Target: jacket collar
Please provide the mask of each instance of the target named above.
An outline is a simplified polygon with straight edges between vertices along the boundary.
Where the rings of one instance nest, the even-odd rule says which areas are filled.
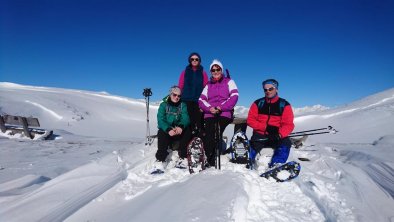
[[[190,65],[189,65],[185,68],[191,70],[194,72],[198,71],[203,69],[204,68],[200,65],[196,67],[194,67]]]
[[[279,97],[277,93],[273,98],[270,98],[264,97],[266,102],[270,103],[274,103],[278,101],[279,99]]]
[[[219,83],[217,82],[221,83],[219,82],[223,81],[224,77],[222,73],[220,80],[219,78],[219,80],[216,80],[212,77],[214,76],[211,76],[210,81],[213,83]]]

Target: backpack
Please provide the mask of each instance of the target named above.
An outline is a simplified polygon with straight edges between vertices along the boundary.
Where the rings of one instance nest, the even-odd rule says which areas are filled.
[[[182,101],[178,107],[177,106],[177,110],[176,112],[172,112],[169,104],[167,102],[166,107],[166,114],[173,114],[177,116],[178,119],[178,117],[181,113],[182,111],[182,107],[183,103]]]
[[[233,121],[235,117],[234,116],[235,109],[233,108],[231,111],[231,118]],[[231,77],[228,69],[226,69],[227,78],[230,79],[231,79]]]

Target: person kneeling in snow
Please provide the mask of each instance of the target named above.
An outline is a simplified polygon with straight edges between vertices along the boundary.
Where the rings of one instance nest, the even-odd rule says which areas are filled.
[[[187,145],[191,138],[190,121],[187,110],[187,105],[181,101],[181,90],[178,86],[174,86],[170,88],[169,95],[165,97],[159,107],[157,115],[158,129],[158,149],[155,156],[156,156],[155,169],[164,170],[163,162],[165,162],[168,154],[167,150],[172,143],[179,140],[179,145],[178,152],[180,159],[178,163],[177,162],[177,167],[182,168],[187,168]]]
[[[255,100],[249,110],[247,121],[248,126],[253,129],[253,134],[251,138],[251,145],[253,149],[251,153],[251,157],[253,161],[257,153],[261,151],[262,148],[267,147],[271,147],[275,150],[268,167],[272,167],[276,164],[281,163],[286,163],[289,155],[291,146],[292,144],[288,136],[294,129],[294,122],[293,124],[294,117],[291,105],[284,99],[278,96],[278,89],[279,83],[273,79],[266,79],[262,84],[265,95],[265,97]]]

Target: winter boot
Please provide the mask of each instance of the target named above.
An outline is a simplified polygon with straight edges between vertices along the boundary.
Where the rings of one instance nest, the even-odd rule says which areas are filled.
[[[188,167],[188,163],[187,159],[183,158],[180,158],[175,166],[176,168],[185,169]]]
[[[152,168],[151,174],[159,174],[164,173],[165,163],[161,161],[157,160],[156,160],[153,165],[153,170]]]

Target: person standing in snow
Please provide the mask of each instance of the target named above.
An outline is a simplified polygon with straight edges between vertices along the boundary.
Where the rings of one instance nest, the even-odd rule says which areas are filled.
[[[156,153],[156,161],[154,166],[154,170],[164,170],[164,163],[168,154],[167,150],[172,143],[179,140],[179,144],[178,153],[180,158],[178,164],[177,162],[177,167],[182,168],[187,168],[187,145],[191,138],[190,122],[186,104],[181,101],[181,90],[178,86],[174,86],[170,88],[169,95],[165,97],[159,107],[157,115],[158,129],[158,149]]]
[[[191,123],[191,128],[193,136],[194,135],[202,136],[203,132],[203,117],[198,105],[198,99],[203,89],[208,81],[208,77],[206,73],[201,65],[201,57],[198,53],[194,52],[189,55],[188,60],[189,64],[179,77],[179,81],[178,85],[182,91],[182,100],[187,104],[187,108]]]
[[[217,146],[214,136],[215,134],[215,128],[216,118],[218,118],[218,122],[220,126],[220,135],[222,135],[226,127],[232,122],[233,116],[233,110],[238,100],[238,90],[234,80],[228,78],[223,75],[223,66],[221,62],[215,59],[210,66],[211,76],[210,80],[203,90],[198,102],[200,107],[204,113],[205,126],[206,134],[204,140],[204,146],[205,152],[209,166],[215,166],[215,150]]]
[[[257,153],[261,151],[265,147],[271,147],[275,150],[268,167],[272,167],[277,164],[286,162],[288,158],[292,144],[288,136],[294,130],[294,117],[291,105],[285,99],[278,97],[278,89],[279,83],[274,79],[268,79],[263,81],[262,85],[265,95],[265,97],[258,99],[252,103],[248,113],[247,122],[248,126],[253,129],[253,134],[251,138],[251,145],[253,149],[251,155],[252,159],[254,160]]]

